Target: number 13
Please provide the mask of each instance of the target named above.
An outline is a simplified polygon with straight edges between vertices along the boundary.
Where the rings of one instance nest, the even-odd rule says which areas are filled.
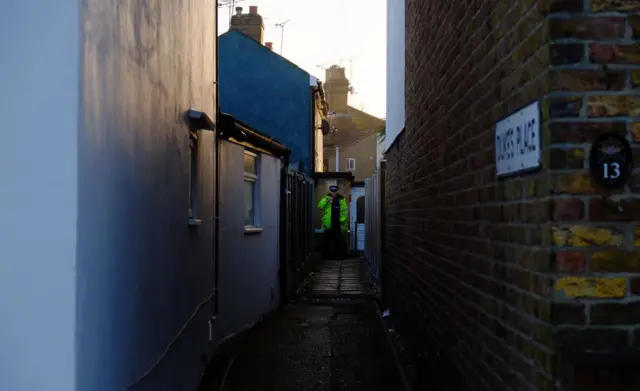
[[[621,175],[619,163],[615,162],[611,162],[613,163],[604,163],[603,166],[603,177],[606,179],[617,179]],[[610,172],[610,166],[611,167],[611,171],[613,172]]]

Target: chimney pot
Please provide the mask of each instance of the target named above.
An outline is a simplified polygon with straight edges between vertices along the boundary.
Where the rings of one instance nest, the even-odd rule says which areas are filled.
[[[243,14],[242,13],[243,8],[239,6],[235,8],[236,12],[237,15]]]
[[[273,43],[271,42],[266,42],[265,45],[269,50],[273,50]]]
[[[259,14],[258,13],[258,7],[256,6],[250,6],[249,9],[250,10],[250,14],[255,15]]]

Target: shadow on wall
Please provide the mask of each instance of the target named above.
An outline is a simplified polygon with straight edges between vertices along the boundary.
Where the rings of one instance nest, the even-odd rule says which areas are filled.
[[[245,227],[245,203],[251,202],[250,197],[245,191],[245,179],[244,164],[245,148],[241,145],[225,141],[219,141],[220,145],[220,254],[219,279],[220,305],[216,327],[217,338],[221,339],[231,334],[236,333],[258,321],[263,315],[279,306],[280,297],[279,282],[279,229],[281,160],[266,153],[257,153],[257,177],[253,199],[255,215],[255,228],[248,231]]]
[[[625,391],[640,390],[640,373],[638,370],[638,362],[640,362],[640,356],[633,358],[626,358],[622,359],[614,357],[602,357],[592,362],[583,364],[575,364],[573,371],[573,385],[569,385],[569,390],[590,391]]]
[[[215,83],[216,9],[203,2],[149,0],[145,1],[114,2],[89,0],[80,3],[82,14],[81,110],[79,128],[79,191],[77,266],[77,390],[118,391],[152,369],[132,391],[196,390],[203,368],[202,355],[211,355],[207,325],[213,313],[213,303],[203,306],[164,357],[164,351],[202,301],[210,296],[214,287],[214,181],[215,143],[211,132],[200,132],[198,203],[200,226],[195,229],[188,228],[189,190],[189,132],[182,114],[193,105],[215,119]]]

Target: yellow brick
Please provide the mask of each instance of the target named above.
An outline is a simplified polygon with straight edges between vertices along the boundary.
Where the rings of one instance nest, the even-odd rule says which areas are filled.
[[[631,72],[631,79],[633,87],[639,87],[640,85],[640,70],[634,70],[632,71]]]
[[[640,116],[640,98],[636,97],[629,97],[628,100],[628,114],[631,116]]]
[[[574,174],[562,174],[554,176],[553,189],[555,193],[583,194],[588,193],[593,193],[595,190],[590,175],[586,173],[578,173]]]
[[[633,122],[632,125],[632,134],[634,141],[639,142],[640,142],[640,122]]]
[[[552,227],[553,242],[556,246],[571,247],[609,246],[621,247],[624,242],[624,237],[622,233],[614,229],[589,226],[575,225],[577,226],[559,227]]]
[[[592,96],[588,98],[587,106],[588,115],[591,117],[599,117],[622,116],[629,114],[629,97],[625,96]]]
[[[611,11],[640,11],[640,2],[636,0],[592,0],[591,5],[591,9],[596,12]]]
[[[614,251],[610,252],[599,252],[592,254],[589,266],[590,271],[595,272],[614,272],[618,273],[625,272],[640,272],[640,252],[625,252]]]
[[[574,298],[586,298],[590,297],[603,298],[618,298],[626,296],[627,282],[627,278],[589,277],[571,277],[562,277],[555,281],[555,290],[560,291],[569,297]]]
[[[528,195],[531,196],[531,197],[536,195],[536,182],[532,180],[532,181],[529,182],[528,191]]]

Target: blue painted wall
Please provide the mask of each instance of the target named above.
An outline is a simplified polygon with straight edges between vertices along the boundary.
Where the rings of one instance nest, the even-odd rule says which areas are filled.
[[[0,390],[125,391],[126,386],[150,369],[201,303],[209,297],[214,285],[214,189],[215,141],[212,133],[201,133],[199,210],[203,225],[192,231],[188,227],[188,132],[182,114],[192,106],[215,117],[215,84],[216,6],[207,0],[137,1],[86,0],[76,1],[23,0],[4,4],[0,19],[0,35],[14,38],[0,40],[0,115],[3,120],[0,144],[0,322]],[[208,342],[208,323],[214,311],[213,304],[207,302],[189,323],[167,354],[132,391],[196,391],[203,367],[200,355],[212,353],[213,345]],[[19,16],[28,15],[27,24]]]
[[[221,110],[232,115],[239,120],[276,139],[292,150],[291,163],[302,161],[306,172],[310,171],[313,155],[312,150],[312,110],[310,74],[240,32],[230,31],[219,36],[219,101]]]

